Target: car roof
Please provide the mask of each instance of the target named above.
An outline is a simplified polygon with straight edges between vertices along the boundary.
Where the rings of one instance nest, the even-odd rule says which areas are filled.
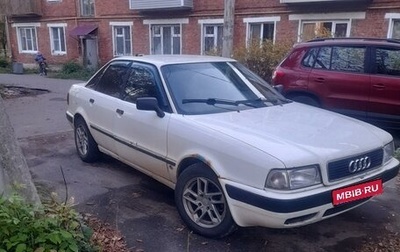
[[[112,60],[131,60],[138,61],[146,63],[150,63],[159,66],[172,64],[189,63],[213,62],[235,62],[235,60],[230,58],[226,58],[217,56],[195,55],[141,55],[137,56],[124,56],[115,58]]]
[[[389,46],[400,47],[400,40],[395,39],[391,39],[369,38],[353,38],[349,37],[351,38],[319,38],[305,42],[300,43],[295,46],[296,47],[311,47],[318,46],[331,45],[329,46],[336,45],[367,45]]]

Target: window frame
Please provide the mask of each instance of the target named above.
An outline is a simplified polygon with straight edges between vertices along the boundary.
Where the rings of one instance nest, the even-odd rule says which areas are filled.
[[[335,21],[345,23],[343,22],[348,22],[347,30],[346,33],[346,37],[351,37],[352,21],[356,19],[366,19],[366,12],[334,12],[332,13],[328,13],[318,14],[314,13],[296,14],[289,14],[289,21],[298,21],[298,33],[297,42],[303,42],[302,38],[303,24],[305,22],[330,22]]]
[[[388,19],[388,27],[387,38],[391,39],[392,37],[393,39],[394,24],[395,22],[399,22],[400,24],[400,13],[386,13],[385,15],[385,19]],[[394,39],[400,39],[400,34],[399,37]]]
[[[336,29],[336,25],[339,24],[347,24],[345,37],[350,37],[351,25],[351,24],[350,20],[305,20],[300,22],[300,36],[302,36],[304,32],[304,24],[314,24],[317,26],[318,23],[322,23],[320,24],[327,23],[331,23],[332,25],[331,32],[330,36],[335,37]],[[317,30],[314,30],[314,35],[317,35]]]
[[[149,54],[154,54],[153,30],[153,27],[157,26],[162,26],[166,27],[168,26],[172,27],[175,26],[179,26],[180,28],[180,34],[179,38],[180,47],[179,54],[182,54],[183,48],[182,37],[183,39],[183,28],[184,24],[188,24],[190,19],[186,18],[179,18],[177,19],[163,19],[147,20],[143,20],[143,24],[149,26]],[[172,45],[172,50],[173,48],[173,43]]]
[[[60,23],[58,24],[48,24],[47,26],[49,29],[49,36],[51,48],[51,54],[54,55],[63,55],[67,54],[66,32],[67,23]],[[58,42],[60,50],[56,51],[55,49],[56,45],[55,46],[56,43],[54,35],[54,30],[52,30],[56,28],[58,30],[59,40]],[[61,34],[59,29],[62,29],[62,34]],[[62,35],[63,38],[61,38],[61,36]],[[61,49],[64,48],[64,50]]]
[[[271,17],[266,17],[248,18],[244,18],[243,21],[246,25],[246,45],[249,46],[251,42],[251,37],[250,39],[251,33],[251,26],[256,24],[260,24],[261,26],[260,39],[259,37],[260,42],[260,46],[264,40],[262,37],[263,37],[263,30],[264,24],[273,24],[274,26],[273,36],[272,43],[275,44],[276,38],[277,27],[277,23],[281,20],[280,16],[273,16]]]
[[[113,52],[112,52],[114,57],[117,56],[132,56],[133,54],[133,35],[132,30],[133,22],[110,22],[110,24],[112,31],[112,40],[113,46],[112,48]],[[130,35],[129,40],[130,49],[130,53],[126,53],[126,46],[124,42],[124,53],[122,54],[117,53],[117,45],[116,38],[117,40],[116,28],[122,28],[126,29],[127,27],[128,31],[129,35]],[[125,31],[123,35],[124,41],[125,43],[126,41],[126,35]]]
[[[91,17],[95,16],[95,0],[80,0],[80,13],[81,17]],[[87,5],[88,8],[84,8],[87,7],[84,5]]]
[[[18,49],[19,53],[27,53],[32,54],[36,53],[39,49],[38,38],[38,29],[36,28],[40,27],[40,23],[18,23],[16,24],[12,24],[12,27],[16,28],[17,39],[18,45]],[[32,36],[31,40],[31,44],[32,50],[24,49],[23,43],[23,39],[21,36],[21,29],[28,30],[30,30]],[[25,41],[25,45],[28,49],[29,46],[27,41]]]
[[[213,37],[214,43],[214,48],[216,45],[218,55],[222,55],[222,41],[221,42],[221,46],[220,44],[221,49],[219,52],[218,49],[218,27],[222,27],[222,35],[221,35],[223,38],[223,26],[224,20],[222,19],[206,19],[204,20],[199,20],[198,23],[200,24],[201,28],[201,46],[200,53],[201,55],[205,55],[208,53],[205,50],[206,42],[205,44],[206,37]],[[207,36],[206,32],[206,28],[210,26],[213,26],[214,31],[212,36]]]

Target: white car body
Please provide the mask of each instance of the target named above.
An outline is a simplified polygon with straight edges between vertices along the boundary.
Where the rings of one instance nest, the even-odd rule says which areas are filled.
[[[165,112],[162,118],[153,111],[139,110],[135,104],[96,91],[87,87],[87,83],[73,85],[69,93],[69,103],[66,115],[73,127],[77,116],[83,118],[100,150],[132,166],[174,189],[182,169],[194,162],[201,162],[211,169],[216,175],[225,195],[234,222],[240,226],[258,226],[284,228],[306,225],[338,214],[364,203],[368,198],[348,204],[334,206],[332,200],[332,191],[373,180],[380,179],[385,183],[396,176],[399,170],[399,161],[391,157],[373,168],[335,179],[329,179],[327,166],[331,162],[359,158],[373,151],[381,152],[385,146],[393,142],[392,135],[372,125],[331,112],[294,102],[238,111],[234,110],[219,113],[187,115],[179,113],[166,81],[161,77],[165,96],[171,107],[171,111]],[[311,166],[319,167],[321,183],[293,190],[283,190],[266,188],[267,177],[271,170]],[[159,75],[163,76],[161,69],[163,65],[193,62],[205,62],[234,61],[217,57],[171,56],[118,57],[118,60],[136,61],[151,64],[159,71]],[[92,98],[95,102],[89,102]]]

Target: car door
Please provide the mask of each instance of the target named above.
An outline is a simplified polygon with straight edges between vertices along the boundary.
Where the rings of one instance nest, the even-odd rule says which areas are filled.
[[[367,48],[363,46],[325,46],[320,48],[318,55],[315,61],[313,69],[310,73],[309,78],[309,89],[314,91],[321,99],[322,107],[341,113],[360,118],[365,118],[369,93],[370,79],[370,75],[365,70],[365,57],[367,53]]]
[[[166,113],[163,118],[158,117],[155,111],[143,111],[136,108],[136,100],[140,97],[156,97],[159,101],[159,105],[164,111],[168,111],[165,95],[157,69],[151,65],[138,63],[134,63],[131,67],[123,91],[123,98],[119,101],[118,108],[120,112],[116,118],[114,131],[118,140],[116,143],[119,156],[143,172],[159,180],[169,180],[168,170],[167,165],[169,161],[166,159],[167,153],[167,133],[170,117],[170,113]]]
[[[114,126],[114,122],[118,112],[117,110],[120,99],[121,90],[121,86],[128,67],[131,62],[127,61],[113,61],[99,73],[88,83],[88,87],[93,89],[87,97],[87,109],[85,109],[88,125],[93,136],[99,146],[109,151],[114,152],[115,145],[114,142],[114,134],[113,130]]]
[[[400,127],[400,47],[375,47],[372,54],[373,56],[372,64],[375,65],[373,72],[375,73],[371,77],[371,82],[370,97],[368,105],[368,119],[373,122],[378,122],[382,124],[382,126],[389,127],[395,126]]]

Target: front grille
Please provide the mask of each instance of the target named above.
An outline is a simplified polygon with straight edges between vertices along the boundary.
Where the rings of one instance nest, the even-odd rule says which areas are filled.
[[[328,163],[328,177],[329,181],[335,181],[341,179],[368,171],[372,170],[378,167],[382,164],[383,158],[383,149],[379,149],[364,154],[350,157],[340,160],[335,161]],[[352,160],[360,159],[365,157],[367,156],[371,159],[371,164],[369,168],[362,170],[351,173],[349,169],[349,165]]]

